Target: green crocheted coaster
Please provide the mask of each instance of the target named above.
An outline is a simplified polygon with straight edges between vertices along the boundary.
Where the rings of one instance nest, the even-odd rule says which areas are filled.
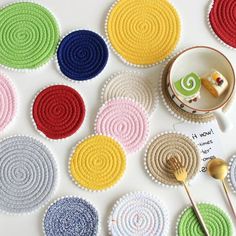
[[[18,2],[5,7],[0,10],[0,64],[9,68],[20,69],[34,69],[39,67],[48,62],[55,53],[60,37],[59,27],[53,15],[45,8],[37,4],[30,2]]]
[[[200,203],[202,204],[198,204],[198,207],[202,215],[202,216],[211,236],[231,236],[233,235],[231,222],[227,215],[224,212],[224,211],[217,207],[213,205],[204,203]],[[201,227],[195,214],[192,208],[190,207],[185,210],[181,215],[179,221],[177,225],[177,235],[180,236],[204,236],[204,234],[201,229]]]

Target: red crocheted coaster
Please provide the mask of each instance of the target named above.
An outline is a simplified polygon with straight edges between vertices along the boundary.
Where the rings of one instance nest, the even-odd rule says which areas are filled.
[[[42,132],[45,136],[51,139],[62,139],[70,136],[76,132],[80,127],[84,119],[85,115],[85,105],[83,100],[79,93],[71,87],[63,85],[53,85],[41,91],[37,96],[33,104],[32,113],[33,118],[38,130]]]
[[[218,37],[225,43],[230,46],[234,48],[236,48],[236,1],[234,0],[214,0],[214,1],[209,17],[209,21],[213,30]]]

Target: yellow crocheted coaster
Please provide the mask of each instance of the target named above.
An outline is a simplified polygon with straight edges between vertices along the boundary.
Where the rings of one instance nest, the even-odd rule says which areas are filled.
[[[81,187],[89,190],[96,191],[104,190],[109,188],[113,186],[121,178],[124,173],[126,166],[126,156],[121,145],[111,138],[103,135],[96,135],[86,139],[78,144],[73,153],[70,160],[69,166],[69,170],[72,177],[75,182]]]
[[[150,66],[158,63],[164,60],[175,49],[180,37],[181,29],[181,24],[179,16],[175,8],[166,0],[120,0],[115,4],[113,5],[107,17],[106,28],[107,36],[113,48],[121,58],[127,62],[128,64],[140,66]]]

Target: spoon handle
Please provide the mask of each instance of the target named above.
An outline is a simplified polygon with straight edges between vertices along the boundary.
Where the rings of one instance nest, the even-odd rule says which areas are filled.
[[[223,186],[227,199],[229,204],[235,218],[236,220],[236,213],[230,198],[228,190],[226,185],[223,179],[222,181]]]

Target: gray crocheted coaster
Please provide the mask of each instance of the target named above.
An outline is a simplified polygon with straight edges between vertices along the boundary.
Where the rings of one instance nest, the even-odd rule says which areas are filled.
[[[28,213],[33,211],[45,204],[51,197],[54,190],[57,176],[57,170],[55,161],[51,153],[45,145],[31,137],[23,136],[15,136],[4,139],[0,142],[0,210],[9,213],[15,214]]]

